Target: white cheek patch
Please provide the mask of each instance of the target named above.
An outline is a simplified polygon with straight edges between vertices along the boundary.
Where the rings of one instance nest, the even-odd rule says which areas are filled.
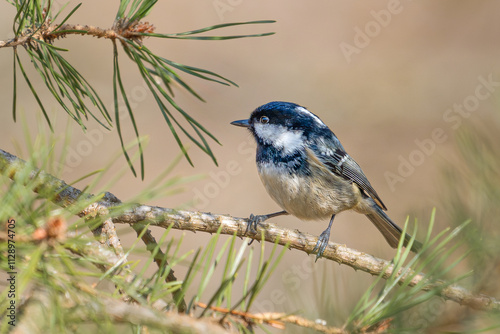
[[[284,126],[269,124],[264,124],[256,123],[254,127],[256,135],[266,143],[271,145],[278,149],[283,150],[283,153],[288,154],[292,153],[303,147],[304,140],[303,139],[303,131],[299,130],[289,130]]]
[[[302,134],[304,133],[301,131],[295,131],[288,131],[284,132],[278,137],[276,142],[274,146],[278,148],[282,148],[286,154],[292,153],[302,148],[304,141]]]
[[[273,141],[275,141],[276,134],[276,130],[277,126],[268,124],[269,125],[265,125],[260,123],[257,123],[254,125],[254,129],[257,136],[265,142],[271,145]]]
[[[326,125],[315,115],[305,108],[303,107],[298,107],[297,106],[296,111],[299,112],[306,114],[315,120],[315,122],[319,125],[323,127],[326,127]]]

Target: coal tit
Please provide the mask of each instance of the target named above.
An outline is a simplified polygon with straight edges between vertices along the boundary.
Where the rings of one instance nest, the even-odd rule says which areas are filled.
[[[284,211],[266,215],[250,216],[248,228],[255,231],[257,224],[269,218],[290,213],[302,220],[316,220],[330,218],[329,226],[320,236],[313,252],[317,252],[317,259],[322,255],[328,244],[332,225],[335,215],[346,210],[352,210],[366,215],[379,230],[393,249],[397,247],[403,230],[389,218],[384,211],[386,207],[368,180],[358,164],[347,154],[335,134],[314,114],[305,108],[294,103],[276,101],[268,103],[259,107],[253,111],[249,119],[236,121],[230,124],[248,128],[253,135],[257,143],[256,163],[260,178],[270,196]],[[411,251],[417,252],[422,245],[414,240]],[[404,238],[404,246],[409,242],[410,237],[407,233]]]

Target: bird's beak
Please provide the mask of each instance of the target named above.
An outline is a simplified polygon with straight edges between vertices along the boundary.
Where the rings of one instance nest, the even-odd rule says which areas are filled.
[[[231,122],[230,124],[241,127],[246,127],[246,128],[250,127],[250,125],[249,120],[245,119],[246,120],[239,120]]]

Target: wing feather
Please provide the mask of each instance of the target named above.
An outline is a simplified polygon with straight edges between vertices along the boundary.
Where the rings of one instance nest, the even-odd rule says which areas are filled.
[[[384,210],[388,210],[370,183],[360,167],[353,158],[348,155],[343,149],[342,146],[334,148],[327,148],[322,145],[313,145],[313,151],[316,156],[330,171],[347,179],[355,183],[379,205]]]

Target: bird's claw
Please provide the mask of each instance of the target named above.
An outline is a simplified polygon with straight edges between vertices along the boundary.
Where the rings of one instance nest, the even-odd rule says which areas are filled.
[[[316,253],[316,257],[315,262],[322,256],[325,250],[329,243],[330,231],[325,231],[321,233],[321,234],[318,238],[318,240],[312,252],[312,253]]]
[[[249,218],[248,217],[247,225],[246,229],[245,234],[249,234],[247,233],[250,232],[254,234],[257,233],[257,225],[259,225],[263,222],[268,219],[267,215],[255,215],[251,214]]]
[[[259,225],[263,222],[268,219],[268,215],[254,215],[252,213],[248,219],[245,234],[246,236],[250,231],[253,235],[257,233],[257,225]],[[253,243],[254,239],[252,239],[249,243],[248,245],[250,245]]]

